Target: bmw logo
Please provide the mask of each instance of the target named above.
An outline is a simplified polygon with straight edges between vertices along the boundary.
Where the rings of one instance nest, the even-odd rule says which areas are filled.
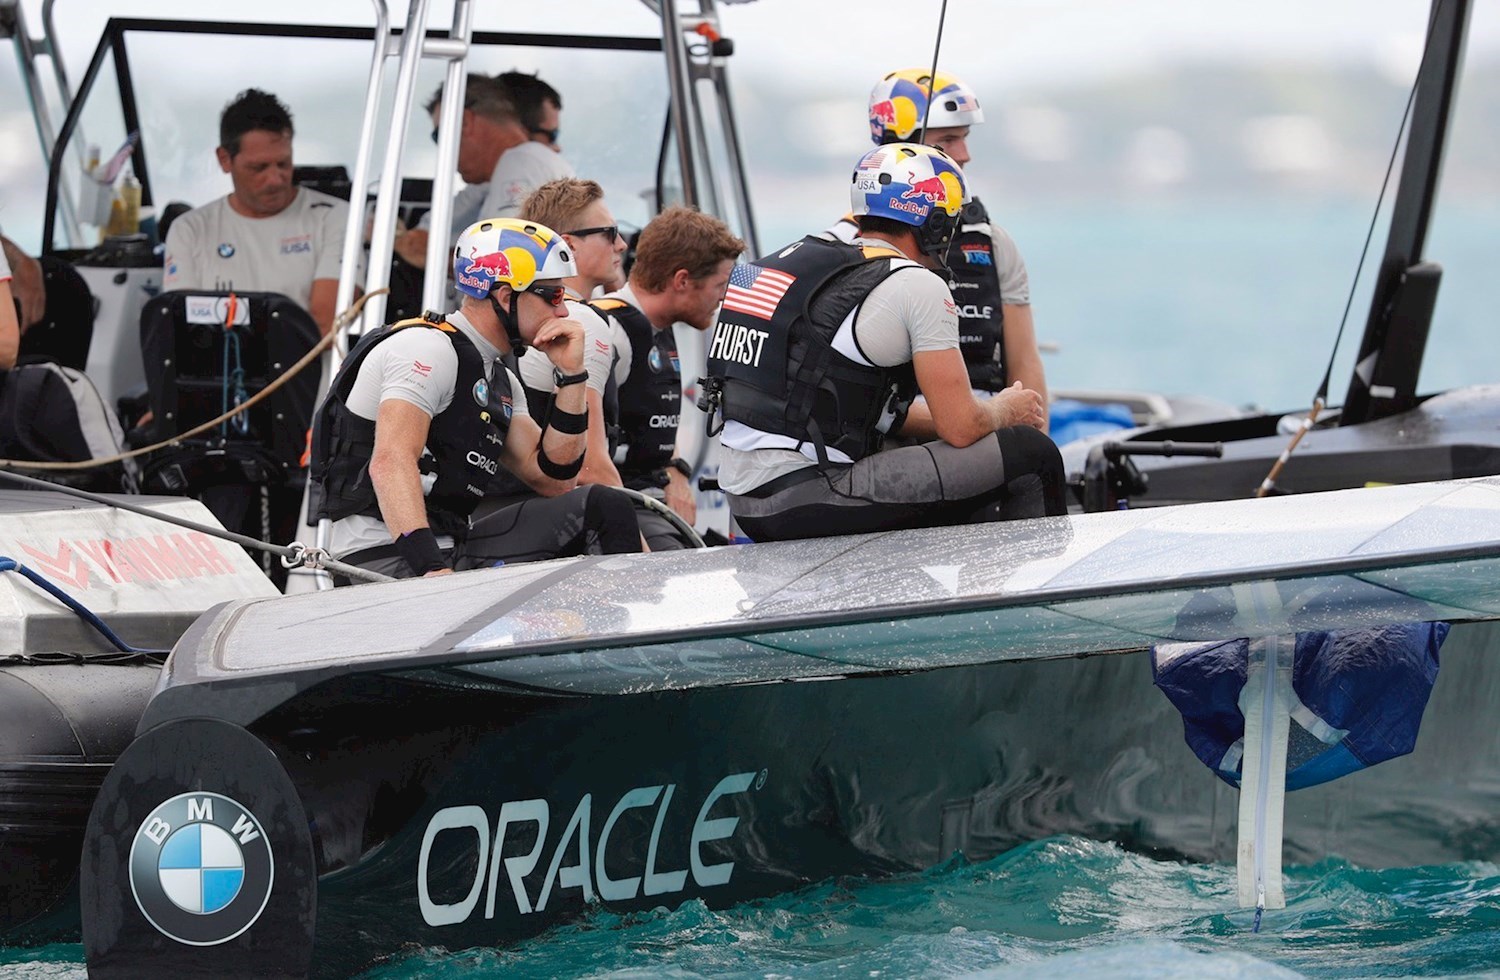
[[[663,368],[663,359],[660,350],[654,347],[649,351],[648,358],[648,365],[653,372],[660,372]]]
[[[484,407],[488,405],[489,395],[489,387],[487,381],[482,378],[475,382],[472,391],[474,399],[479,406]]]
[[[128,862],[131,889],[142,914],[159,932],[183,944],[197,946],[219,945],[241,935],[259,918],[270,897],[274,878],[271,848],[261,824],[247,808],[227,797],[213,793],[185,793],[162,802],[145,818],[134,835]]]
[[[222,258],[228,259],[235,254],[235,247],[230,243],[220,243],[217,248],[217,254]]]

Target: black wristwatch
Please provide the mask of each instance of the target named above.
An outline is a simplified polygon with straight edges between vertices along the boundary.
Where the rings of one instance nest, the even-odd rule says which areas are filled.
[[[589,373],[585,370],[575,374],[565,374],[558,368],[554,366],[554,384],[556,388],[560,388],[588,381]]]
[[[685,459],[678,457],[674,457],[667,464],[669,468],[674,469],[681,473],[686,478],[690,478],[692,474],[692,467]]]

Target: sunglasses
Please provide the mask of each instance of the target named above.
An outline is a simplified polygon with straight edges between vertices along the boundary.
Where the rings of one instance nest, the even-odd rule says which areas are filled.
[[[613,244],[619,236],[619,229],[617,225],[595,227],[570,231],[565,233],[571,235],[581,237],[585,237],[596,234],[602,234],[606,236],[608,243]]]
[[[532,285],[523,291],[537,296],[550,306],[557,306],[563,302],[567,288],[563,285]]]
[[[536,127],[528,127],[528,133],[531,135],[544,137],[546,142],[550,144],[556,144],[559,138],[560,128],[547,129]]]

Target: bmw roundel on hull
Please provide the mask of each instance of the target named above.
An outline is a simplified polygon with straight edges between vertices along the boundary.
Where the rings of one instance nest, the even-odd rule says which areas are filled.
[[[254,734],[224,721],[196,718],[159,724],[130,743],[106,778],[90,817],[82,858],[81,909],[90,977],[141,976],[143,963],[159,976],[301,976],[311,968],[316,882],[311,833],[298,793],[274,753]]]
[[[130,886],[138,907],[151,924],[168,937],[191,945],[216,945],[234,938],[253,925],[265,909],[275,878],[269,841],[254,814],[239,802],[216,793],[183,793],[160,804],[143,820],[134,837],[129,860]]]

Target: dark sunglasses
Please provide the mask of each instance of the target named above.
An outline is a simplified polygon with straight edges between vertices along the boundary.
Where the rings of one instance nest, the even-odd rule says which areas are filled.
[[[558,141],[560,130],[559,128],[547,129],[536,127],[528,127],[528,131],[530,135],[544,137],[547,143],[555,145]]]
[[[523,291],[537,296],[550,306],[557,306],[563,301],[567,288],[563,285],[532,285]]]
[[[565,233],[571,235],[581,237],[585,237],[596,234],[602,234],[606,236],[609,243],[613,244],[620,235],[618,225],[596,227],[574,230]]]

